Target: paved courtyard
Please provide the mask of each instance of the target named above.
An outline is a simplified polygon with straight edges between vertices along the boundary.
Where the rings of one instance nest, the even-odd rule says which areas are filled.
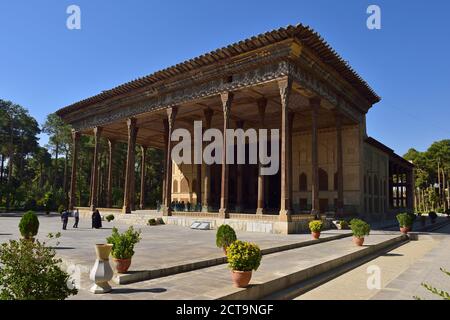
[[[72,229],[73,219],[69,222],[68,231],[61,230],[61,223],[58,215],[40,215],[40,229],[38,238],[44,239],[49,232],[63,232],[56,252],[65,261],[65,266],[76,265],[81,272],[78,284],[81,288],[79,294],[71,299],[214,299],[237,292],[231,285],[229,270],[225,264],[126,285],[113,285],[114,289],[113,294],[99,295],[95,296],[88,292],[91,282],[88,278],[88,273],[95,260],[94,244],[104,243],[114,225],[122,231],[130,226],[116,221],[103,223],[104,228],[97,230],[91,229],[89,219],[81,219],[78,229]],[[360,299],[381,298],[407,298],[411,296],[409,290],[403,291],[397,287],[407,284],[412,286],[411,275],[421,275],[414,280],[414,291],[421,296],[431,298],[420,287],[420,281],[427,281],[438,285],[447,280],[438,270],[438,266],[449,267],[450,255],[448,251],[450,236],[445,234],[435,238],[423,238],[398,248],[391,253],[377,258],[376,263],[386,267],[381,291],[367,293],[363,285],[367,275],[363,266],[352,271],[298,298],[301,299],[332,299],[338,291],[346,294],[337,294],[338,298]],[[142,240],[136,248],[131,270],[150,270],[192,263],[200,260],[224,257],[222,251],[215,247],[215,230],[202,231],[171,225],[160,226],[134,226],[142,231]],[[313,245],[271,254],[263,257],[263,262],[260,268],[254,275],[252,283],[263,283],[300,270],[312,267],[336,258],[362,249],[354,246],[349,237]],[[238,238],[256,243],[263,249],[306,242],[312,240],[310,234],[281,235],[262,233],[237,232]],[[21,215],[2,215],[0,219],[0,242],[19,238],[18,224]],[[395,226],[392,231],[374,231],[366,241],[366,248],[398,236],[398,230]],[[349,231],[331,230],[323,233],[323,237],[335,236]],[[400,280],[406,276],[408,282]],[[412,273],[404,273],[410,269]],[[450,233],[447,226],[446,233]]]

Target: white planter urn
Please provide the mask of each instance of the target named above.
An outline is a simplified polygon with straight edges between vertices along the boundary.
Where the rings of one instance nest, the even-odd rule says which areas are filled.
[[[96,244],[96,260],[94,265],[90,273],[90,280],[94,281],[94,285],[90,288],[90,292],[97,294],[101,294],[106,293],[111,291],[112,289],[108,282],[112,279],[113,275],[113,271],[109,263],[109,256],[112,249],[113,244]]]

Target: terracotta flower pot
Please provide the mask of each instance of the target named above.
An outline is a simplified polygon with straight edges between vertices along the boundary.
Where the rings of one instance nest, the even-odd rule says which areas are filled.
[[[109,255],[112,249],[113,245],[111,244],[97,244],[95,245],[96,255],[97,259],[104,261],[109,260]]]
[[[317,240],[318,239],[320,238],[320,232],[311,232],[313,238]]]
[[[364,242],[364,237],[361,238],[357,237],[354,236],[353,238],[353,242],[358,246],[362,246]]]
[[[247,287],[251,279],[252,275],[252,271],[242,271],[232,270],[231,272],[232,276],[233,286],[237,287],[238,288],[243,288]]]
[[[411,231],[411,227],[407,226],[403,227],[400,227],[400,229],[401,233],[406,234]]]
[[[131,258],[127,259],[119,259],[113,258],[114,265],[117,273],[126,273],[128,270],[131,264],[132,259]]]

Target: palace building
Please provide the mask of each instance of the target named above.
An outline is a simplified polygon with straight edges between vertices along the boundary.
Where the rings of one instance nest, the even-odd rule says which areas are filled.
[[[108,139],[111,147],[117,140],[128,144],[123,213],[131,213],[134,205],[134,179],[141,178],[134,171],[136,161],[151,161],[151,159],[136,159],[135,152],[137,146],[163,149],[165,159],[162,204],[161,209],[166,220],[173,223],[186,224],[191,221],[210,221],[214,226],[226,222],[239,229],[280,233],[300,232],[312,214],[335,217],[357,215],[371,221],[389,218],[397,212],[413,210],[414,181],[412,164],[396,154],[393,150],[368,135],[366,125],[366,113],[381,99],[358,74],[311,28],[299,24],[271,31],[227,46],[119,86],[56,111],[64,121],[73,127],[73,162],[70,189],[70,210],[75,204],[78,144],[80,135],[94,135],[95,141],[93,172],[98,170],[98,143],[101,138]],[[173,164],[170,152],[175,144],[169,138],[176,127],[193,131],[194,121],[202,121],[204,128],[216,128],[223,131],[229,128],[280,129],[280,166],[277,175],[261,176],[258,164]],[[91,181],[90,209],[96,209],[98,176],[93,173]],[[193,204],[190,211],[177,211],[171,204],[174,200]],[[113,159],[110,146],[110,164]]]

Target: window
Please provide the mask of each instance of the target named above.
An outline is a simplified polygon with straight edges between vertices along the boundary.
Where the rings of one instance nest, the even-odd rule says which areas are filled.
[[[185,178],[183,178],[180,183],[180,192],[183,193],[189,193],[190,191],[189,187],[189,183],[187,179]]]

